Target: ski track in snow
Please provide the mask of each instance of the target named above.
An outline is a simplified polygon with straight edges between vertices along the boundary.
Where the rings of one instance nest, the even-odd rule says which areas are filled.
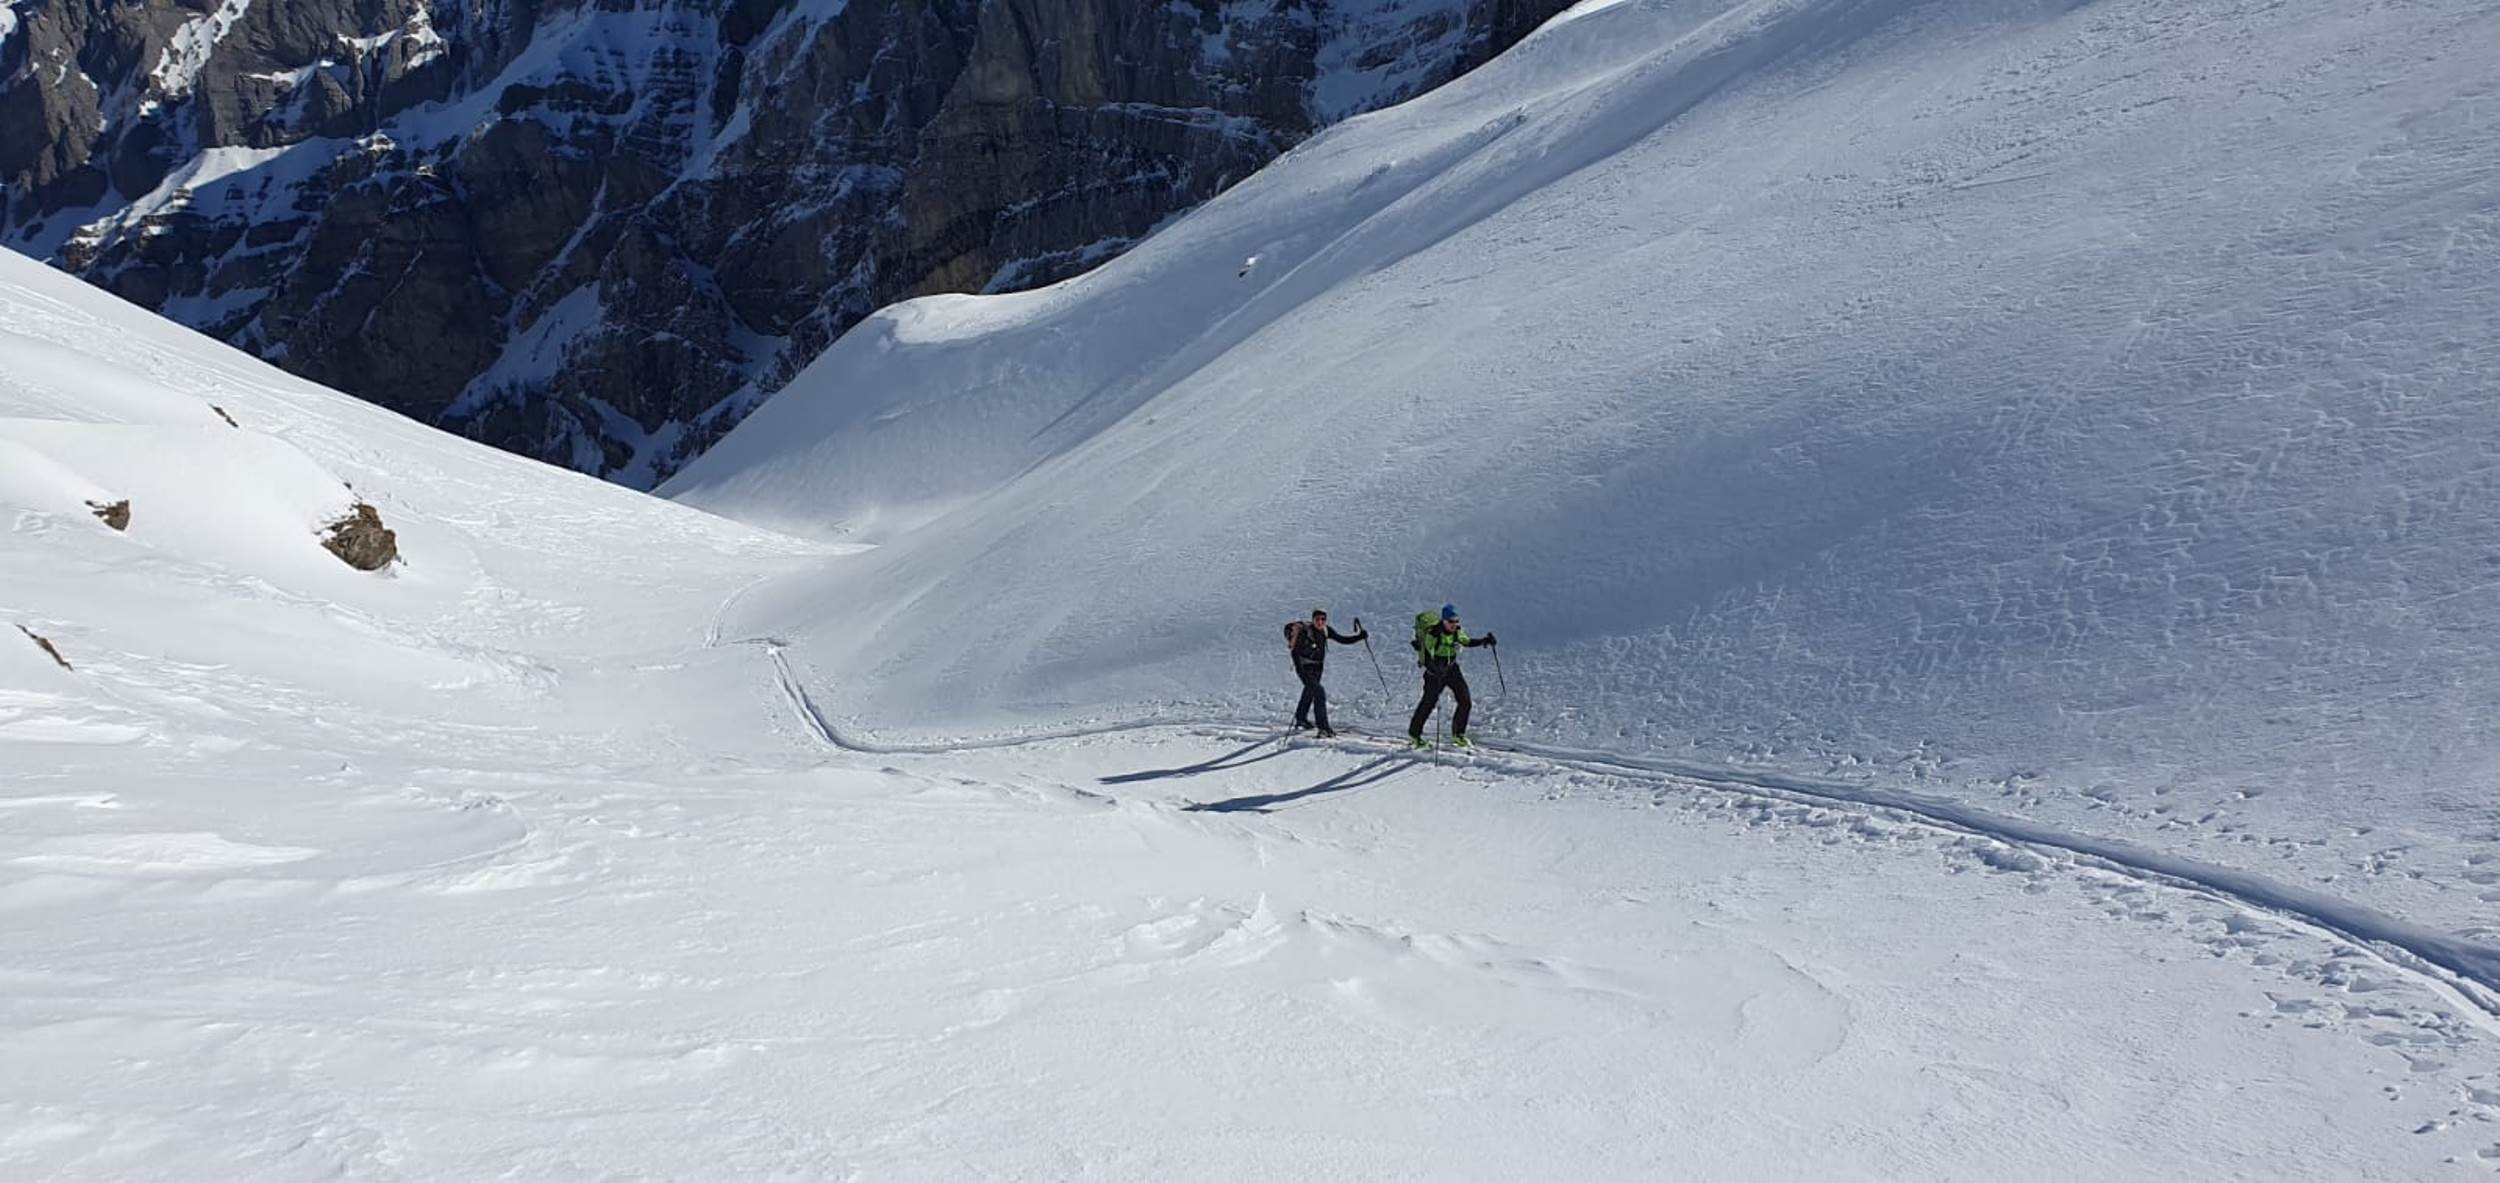
[[[2500,1038],[2500,949],[2443,934],[2346,900],[2118,840],[2073,833],[1946,799],[1892,789],[1644,756],[1502,740],[1479,743],[1482,749],[1509,758],[1526,771],[1573,771],[1646,777],[1671,785],[1722,788],[1749,794],[1906,815],[1932,825],[2014,847],[2064,852],[2138,880],[2228,901],[2369,953],[2386,968],[2413,978],[2486,1032]],[[1237,717],[1161,718],[953,742],[878,743],[844,735],[823,714],[775,640],[761,643],[789,711],[816,740],[832,750],[871,755],[939,755],[955,752],[1010,749],[1070,739],[1151,730],[1179,730],[1229,739],[1281,738]],[[1391,752],[1389,759],[1430,759]]]
[[[2439,992],[2486,1031],[2500,1036],[2500,948],[2460,939],[2336,897],[2277,882],[2258,875],[2166,853],[2129,842],[2064,831],[2021,818],[1993,813],[1950,799],[1861,784],[1819,780],[1761,770],[1747,770],[1514,741],[1498,741],[1491,748],[1581,770],[1647,772],[1676,782],[1736,788],[1743,791],[1912,815],[1930,823],[2014,846],[2065,851],[2138,878],[2226,899],[2372,951],[2391,968],[2408,973]]]
[[[2332,893],[2489,944],[2500,883],[2470,861],[2500,840],[2491,794],[2493,630],[2482,625],[2500,555],[2494,373],[2493,12],[2487,2],[1964,5],[1933,0],[1636,1],[1588,9],[1425,100],[1336,127],[1096,272],[1034,293],[910,301],[863,323],[671,489],[734,516],[881,542],[879,553],[747,600],[739,620],[839,678],[812,687],[831,716],[894,738],[983,733],[1093,704],[1247,704],[1263,691],[1271,611],[1321,600],[1374,609],[1454,600],[1523,641],[1521,737],[1850,778],[1872,767],[1915,788]]]
[[[1304,520],[1232,471],[1134,431],[1049,462],[1065,474],[1013,499],[1052,527],[1005,549],[891,546],[871,564],[901,578],[843,598],[802,570],[825,553],[475,449],[224,354],[59,275],[0,260],[12,350],[0,393],[38,421],[147,423],[170,463],[131,466],[83,427],[16,429],[66,467],[23,487],[0,578],[79,667],[67,673],[0,630],[0,751],[26,782],[0,803],[0,1061],[45,1069],[0,1075],[0,1174],[244,1176],[1385,1177],[2423,1177],[2500,1162],[2494,950],[2394,916],[2456,917],[2339,886],[2352,900],[2150,847],[1900,788],[1673,759],[1655,731],[1595,733],[1588,748],[1501,740],[1474,756],[1299,739],[1258,725],[1189,647],[1280,599],[1201,550],[1162,557],[1222,591],[1140,578],[1158,538],[1237,548],[1252,536],[1166,511],[1242,505],[1262,529]],[[1345,288],[1354,308],[1429,293],[1458,336],[1418,340],[1471,366],[1525,298],[1640,311],[1657,280],[1591,287],[1589,259],[1527,287],[1521,251],[1627,242],[1559,216],[1487,218],[1526,175],[1562,165],[1644,194],[1681,171],[1741,187],[1750,168],[1809,175],[1771,151],[1797,119],[1723,127],[1737,151],[1589,172],[1589,152],[1640,127],[1520,123],[1521,91],[1384,146],[1359,122],[1298,154],[1364,171],[1282,199],[1345,194],[1374,231],[1285,242],[1249,216],[1211,245],[1217,291],[1254,255],[1294,300],[1400,250],[1433,265],[1397,294]],[[2236,103],[2229,93],[1978,64],[1961,97],[2012,117],[2002,89],[2084,88],[2050,120],[1962,126],[1986,150],[1866,175],[2029,203],[2010,183],[2058,166],[2057,130]],[[2114,75],[2143,64],[2106,31],[2183,53],[2154,82],[2255,62],[2272,40],[2186,35],[2217,14],[2252,35],[2342,16],[2323,3],[2190,10],[2131,0],[2029,14],[2045,39],[2012,62],[2089,57]],[[1943,4],[1774,0],[1741,5],[1765,37],[1703,52],[1617,96],[1640,117],[1673,98],[1694,125],[1766,108],[1688,104],[1754,55],[1890,11],[1980,12]],[[1098,649],[1121,594],[1153,595],[1190,616],[1135,646],[1193,672],[1175,682],[1088,682],[1066,654],[966,622],[1034,620]],[[2485,21],[2339,66],[2334,50],[2384,39],[2319,24],[2325,82],[2391,84],[2380,98],[2302,84],[2323,103],[2456,97],[2405,63],[2443,52],[2467,66],[2495,28]],[[302,516],[337,497],[330,476],[372,493],[413,556],[387,579],[352,577],[306,546]],[[271,434],[329,474],[268,512],[184,524],[175,510],[223,484],[207,461],[261,455]],[[1694,9],[1637,0],[1591,9],[1511,64],[1585,76],[1608,54]],[[1054,698],[948,721],[899,674],[1009,669],[1049,678]],[[1966,625],[1921,616],[1929,649],[2032,655],[1985,619],[2072,624],[2061,602],[1990,596]],[[1587,479],[1555,506],[1638,501],[1612,479],[1679,466],[1530,449],[1521,477]],[[1085,725],[917,744],[861,736],[864,698],[947,731],[1046,717]],[[1796,670],[1813,634],[1775,629],[1686,667],[1760,675]],[[1789,79],[1897,132],[1901,105],[1812,54]],[[2467,842],[2460,875],[2489,890],[2500,855],[2417,785],[2416,831]],[[2488,580],[2413,567],[2386,606],[2464,612]],[[142,500],[127,536],[85,515],[96,486],[144,477],[188,478]],[[1370,390],[1350,352],[1300,334],[1256,350]],[[2487,93],[2416,129],[2474,163]],[[2218,525],[2159,465],[2158,533]],[[2472,519],[2482,468],[2399,499]],[[1833,277],[1849,262],[1806,236],[1754,253]],[[1199,703],[1136,719],[1070,720],[1066,703]],[[1661,224],[1660,211],[1556,191],[1549,207]],[[1217,385],[1253,393],[1258,424],[1300,404],[1239,368]],[[1015,561],[1022,546],[1121,552],[1059,573]],[[1241,447],[1216,405],[1169,403],[1201,426],[1185,442]],[[2383,557],[2483,559],[2463,529]],[[1794,718],[1836,701],[1768,682],[1749,691]],[[2463,416],[2396,425],[2424,440],[2480,440]],[[2131,577],[2170,568],[2070,546],[2058,553]],[[1697,433],[1694,448],[1734,455],[1791,438]],[[1024,413],[1042,369],[989,373]],[[2238,568],[2216,594],[2317,577]],[[2139,330],[2182,329],[2200,301],[2188,290]],[[2023,553],[2096,531],[2086,520],[2017,538]],[[1616,342],[1645,355],[1679,326],[1649,321]],[[2462,626],[2407,655],[2472,658]],[[2162,793],[2133,746],[2109,775]],[[1089,433],[1119,394],[1058,408]],[[898,360],[948,321],[895,326]],[[1017,299],[920,305],[977,320]],[[2237,376],[2272,347],[2200,356]],[[1236,343],[1175,338],[1198,368]],[[2130,163],[2171,136],[2157,128],[2106,157]],[[1682,809],[1695,826],[1640,825],[1639,807]],[[1896,743],[1922,733],[1873,717],[1860,731]],[[1991,230],[1972,208],[1939,208],[1957,231]],[[1473,159],[1485,184],[1426,184]],[[1789,337],[1738,333],[1746,352],[1784,351]],[[1542,395],[1480,411],[1548,417]],[[961,452],[963,422],[915,419]],[[1245,644],[1229,677],[1269,684]],[[2286,836],[2329,834],[2331,814],[2308,814]],[[1312,481],[1304,505],[1359,501]],[[1291,327],[1252,300],[1238,323]],[[1706,233],[1652,257],[1707,255]],[[1393,556],[1437,549],[1399,528]],[[1482,564],[1534,573],[1532,550]],[[1106,476],[1157,472],[1130,497]],[[2314,172],[2361,158],[2326,144]],[[2464,236],[2452,270],[2482,277]],[[902,468],[942,467],[880,442]]]
[[[2400,1055],[2414,1073],[2445,1072],[2455,1056],[2472,1056],[2464,1037],[2500,1038],[2500,1021],[2487,980],[2491,951],[2320,893],[2090,835],[2075,834],[1917,794],[1670,759],[1494,740],[1478,754],[1409,753],[1385,740],[1352,736],[1333,742],[1298,736],[1220,712],[1054,728],[1017,735],[891,743],[851,736],[826,715],[777,639],[742,641],[763,650],[779,698],[808,739],[832,752],[850,755],[943,756],[1020,749],[1046,752],[1067,741],[1120,735],[1210,738],[1248,745],[1184,765],[1098,778],[1107,786],[1234,771],[1298,750],[1339,751],[1363,758],[1335,776],[1294,791],[1181,808],[1227,815],[1301,807],[1305,800],[1380,783],[1407,769],[1441,767],[1553,781],[1647,784],[1651,804],[1703,794],[1785,808],[1735,809],[1735,817],[1755,826],[1779,823],[1887,844],[1921,828],[1958,837],[1952,849],[1986,870],[2019,874],[2033,893],[2047,890],[2040,873],[2058,864],[2077,872],[2088,899],[2112,917],[2173,927],[2217,958],[2245,954],[2251,967],[2279,972],[2323,992],[2266,990],[2271,1009],[2244,1016],[2305,1027],[2345,1026],[2356,1039]],[[2497,1093],[2469,1082],[2462,1105],[2411,1130],[2417,1136],[2492,1120],[2480,1101]],[[2268,943],[2267,926],[2335,952],[2323,957]],[[2408,1010],[2384,994],[2393,980],[2419,988],[2427,1010]],[[2220,913],[2181,912],[2151,897],[2175,892],[2220,908]],[[1237,920],[1215,944],[1244,939]]]
[[[1350,742],[1355,760],[1218,712],[1053,731],[1049,738],[1133,737],[1054,751],[1036,734],[914,745],[855,740],[817,705],[804,655],[730,629],[731,612],[771,575],[735,575],[680,604],[659,651],[631,653],[639,701],[689,703],[707,685],[737,735],[779,737],[754,768],[776,774],[828,763],[823,780],[724,782],[669,747],[606,749],[607,732],[549,732],[363,709],[226,670],[123,669],[132,708],[190,689],[245,711],[293,703],[357,729],[389,720],[378,771],[312,778],[298,811],[312,831],[212,831],[216,795],[134,792],[129,833],[68,833],[13,850],[10,920],[81,906],[134,925],[136,955],[76,951],[9,975],[0,1056],[77,1066],[71,1081],[0,1094],[0,1123],[26,1134],[0,1161],[73,1164],[63,1175],[109,1176],[112,1146],[201,1155],[239,1175],[477,1174],[486,1158],[444,1158],[475,1130],[537,1147],[522,1174],[704,1174],[681,1156],[723,1148],[729,1173],[942,1174],[926,1157],[985,1146],[962,1097],[1034,1076],[991,1048],[1033,1055],[1039,1030],[1129,1029],[1141,1005],[1254,998],[1270,1009],[1200,1015],[1215,1039],[1172,1041],[1189,1069],[1219,1073],[1267,1060],[1279,1028],[1316,1021],[1349,1058],[1296,1066],[1355,1074],[1355,1093],[1404,1079],[1368,1066],[1366,1047],[1447,1049],[1458,1031],[1512,1088],[1451,1099],[1483,1123],[1579,1105],[1610,1115],[1639,1105],[1572,1092],[1654,1062],[1725,1075],[1741,1096],[1847,1067],[1901,1012],[1966,1014],[1986,978],[1911,1000],[1868,996],[1859,967],[1749,932],[1749,889],[1692,866],[1663,872],[1734,915],[1661,966],[1614,945],[1483,910],[1289,896],[1300,872],[1392,876],[1436,806],[1400,792],[1320,797],[1421,775],[1524,777],[1460,810],[1467,819],[1617,828],[1557,796],[1579,772],[1572,759],[1513,753],[1419,759]],[[2408,1089],[2403,1125],[2436,1126],[2442,1146],[2472,1138],[2486,1118],[2467,1059],[2486,1046],[2372,963],[2388,993],[2280,994],[2240,1016],[2299,1045],[2348,1044]],[[1050,887],[967,901],[959,889],[991,852],[952,834],[985,825],[1025,836],[1032,849],[1117,859],[1130,844],[1155,845],[1185,891]],[[2088,1128],[2095,1086],[2011,1070],[1987,1054],[1950,1054],[1922,1066],[1907,1096],[1946,1098],[1961,1115],[2033,1116]],[[2010,899],[2003,923],[2073,924],[2069,900],[2022,907],[2030,876],[1959,883],[1912,864],[1899,873],[1967,910]],[[1200,1167],[1259,1155],[1276,1176],[1369,1175],[1362,1151],[1315,1140],[1301,1160],[1263,1143],[1198,1151]],[[1104,764],[1176,748],[1254,805],[1210,810],[1162,791],[1186,783]],[[1571,874],[1568,904],[1655,926],[1620,864]],[[755,1136],[745,1123],[823,1121],[801,1098],[826,1091],[877,1107],[820,1142]],[[526,636],[542,626],[525,589],[461,598],[479,633]],[[690,895],[707,900],[682,939],[598,921]],[[1080,1159],[995,1174],[1173,1175],[1086,1143]],[[1762,866],[1775,900],[1841,854],[1808,844]],[[337,932],[282,912],[267,938],[244,933],[253,909],[291,899],[360,921]],[[1903,824],[1896,848],[1971,862],[2028,857],[2018,849],[1943,847]],[[1773,798],[1779,793],[1607,766],[1599,777]],[[872,990],[825,1000],[843,967],[905,984],[900,1006]],[[1274,763],[1198,759],[1210,738],[1283,750]],[[1782,816],[1763,837],[1849,838],[1856,828]],[[2200,995],[2148,957],[2140,996]],[[1867,1173],[1932,1177],[1978,1174],[1894,1156]],[[740,888],[796,870],[815,893],[779,899]],[[2193,955],[2177,971],[2247,992],[2238,972]],[[48,792],[19,808],[102,809],[110,797]],[[2006,948],[1945,932],[1926,939],[1971,942],[1971,973],[1988,974]],[[1476,870],[1497,875],[1523,835],[1500,832]],[[935,757],[913,761],[814,760],[812,749]],[[1402,1070],[1433,1083],[1473,1080],[1464,1064]],[[2145,935],[2089,942],[2129,966]],[[549,686],[577,692],[601,675],[573,662]],[[1123,1062],[1080,1087],[1115,1090],[1137,1070]],[[1122,1116],[1164,1141],[1174,1121],[1152,1112]],[[120,1064],[139,1059],[170,1083],[130,1084]],[[243,953],[181,945],[193,924]],[[142,964],[153,939],[182,950],[169,967]],[[417,945],[374,956],[356,931]],[[358,830],[312,837],[341,805]],[[938,1086],[926,1063],[976,1069]],[[1088,791],[1126,775],[1162,787]],[[902,834],[917,834],[903,858],[875,856]],[[2276,1036],[2222,1022],[2270,1049]],[[1243,811],[1325,806],[1257,819]],[[691,1140],[672,1153],[654,1128]]]

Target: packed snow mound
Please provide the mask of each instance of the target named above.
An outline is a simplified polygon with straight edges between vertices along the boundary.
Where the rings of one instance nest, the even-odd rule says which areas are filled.
[[[1329,131],[1096,273],[1032,294],[908,302],[865,322],[665,491],[691,505],[879,547],[743,601],[738,627],[791,640],[836,712],[890,730],[1001,726],[1032,713],[1204,707],[1280,712],[1292,687],[1276,625],[1320,605],[1373,621],[1392,691],[1362,722],[1402,727],[1406,614],[1450,600],[1502,639],[1508,695],[1489,702],[1485,726],[1611,747],[1899,769],[2081,793],[2120,772],[2135,790],[2310,787],[2356,817],[2491,768],[2500,677],[2500,390],[2499,21],[2486,3],[1967,3],[1908,0],[1624,0],[1584,7],[1453,86]],[[1340,697],[1372,680],[1338,653]]]
[[[113,356],[109,340],[72,345],[42,337],[36,325],[20,318],[0,327],[0,350],[4,350],[9,364],[0,370],[0,402],[13,416],[89,423],[209,426],[222,423],[216,407],[203,399],[185,396]]]
[[[119,495],[33,446],[8,437],[8,427],[17,420],[0,420],[0,507],[39,513],[66,514],[119,500]]]
[[[18,327],[0,330],[10,365],[0,377],[0,508],[67,521],[96,515],[98,508],[128,502],[130,543],[314,595],[330,593],[349,572],[320,548],[319,530],[347,514],[357,502],[348,484],[290,442],[263,431],[243,429],[212,401],[180,393],[92,344],[82,349]]]
[[[30,473],[51,469],[50,487],[18,491],[11,486],[26,483],[0,476],[0,505],[71,516],[103,503],[131,502],[130,537],[143,544],[171,548],[197,560],[223,563],[236,570],[308,588],[323,587],[341,566],[318,545],[320,528],[347,515],[356,503],[349,487],[288,442],[264,434],[228,428],[83,423],[0,418],[0,456],[31,456]]]
[[[417,691],[426,711],[455,714],[472,708],[431,697],[448,688],[478,689],[473,708],[494,712],[541,694],[554,676],[543,657],[607,626],[701,633],[706,605],[672,601],[662,588],[682,583],[708,588],[718,574],[646,571],[654,554],[773,554],[788,543],[718,519],[471,443],[301,380],[18,255],[0,253],[0,535],[0,639],[11,654],[0,670],[0,693],[40,690],[64,676],[18,629],[53,639],[101,704],[140,671],[175,663],[295,694],[334,693],[348,700],[404,706]],[[325,530],[364,502],[398,532],[405,562],[362,573],[323,548]],[[601,580],[627,590],[604,621],[553,603]],[[562,545],[606,556],[551,566],[542,556]],[[97,508],[128,501],[126,532],[100,521]],[[529,656],[502,646],[515,632],[533,638]]]

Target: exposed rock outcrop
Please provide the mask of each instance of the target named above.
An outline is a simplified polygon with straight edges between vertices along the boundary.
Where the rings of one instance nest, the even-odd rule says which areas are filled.
[[[386,528],[374,506],[358,501],[350,512],[325,526],[324,547],[344,562],[360,571],[376,571],[397,560],[399,556],[395,532]]]
[[[114,531],[126,531],[130,521],[131,503],[127,498],[110,502],[88,501],[88,506],[95,516]]]
[[[312,378],[493,443],[631,483],[652,483],[708,443],[867,312],[904,296],[1042,285],[1095,265],[1330,122],[1437,85],[1525,35],[1568,0],[546,0],[486,7],[435,0],[182,0],[162,5],[52,0],[0,35],[0,239]]]
[[[49,639],[34,632],[23,625],[18,625],[18,629],[55,662],[63,670],[74,671],[74,667],[66,659]]]

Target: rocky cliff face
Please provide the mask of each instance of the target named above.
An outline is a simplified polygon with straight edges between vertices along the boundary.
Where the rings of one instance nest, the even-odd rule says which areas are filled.
[[[317,380],[503,446],[633,484],[653,483],[712,440],[859,317],[900,297],[1040,285],[1093,266],[1331,121],[1411,96],[1483,61],[1568,4],[1556,0],[4,0],[0,41],[0,240]]]

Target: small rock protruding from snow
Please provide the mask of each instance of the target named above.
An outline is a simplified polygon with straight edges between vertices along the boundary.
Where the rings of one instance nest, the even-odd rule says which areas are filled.
[[[211,410],[230,427],[240,429],[239,423],[222,406],[211,404]]]
[[[129,525],[131,513],[131,503],[128,498],[108,502],[91,500],[85,503],[98,519],[115,531],[126,531]]]
[[[18,629],[65,671],[71,671],[75,668],[66,659],[49,639],[32,631],[23,625],[18,625]]]
[[[328,524],[323,546],[350,566],[363,571],[379,570],[399,558],[395,532],[384,526],[377,510],[371,504],[359,501],[348,514]]]

